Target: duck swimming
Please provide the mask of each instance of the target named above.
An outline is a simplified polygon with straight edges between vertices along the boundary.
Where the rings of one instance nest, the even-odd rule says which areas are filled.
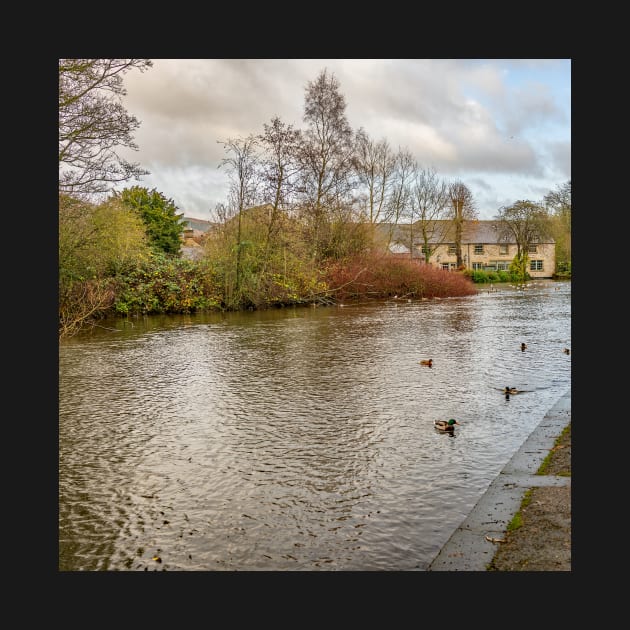
[[[524,343],[521,343],[521,351],[524,352],[527,347],[528,346]]]
[[[430,360],[421,360],[420,363],[421,365],[425,365],[429,367],[432,367],[432,359],[428,359]]]
[[[457,425],[462,426],[457,421],[453,419],[449,419],[448,421],[444,420],[438,420],[434,422],[435,428],[441,431],[454,431],[454,426]]]
[[[520,391],[515,388],[508,387],[506,386],[503,391],[506,395],[515,394],[520,393],[518,392]]]
[[[569,353],[570,355],[570,349],[568,348],[564,348],[563,352],[568,355]]]

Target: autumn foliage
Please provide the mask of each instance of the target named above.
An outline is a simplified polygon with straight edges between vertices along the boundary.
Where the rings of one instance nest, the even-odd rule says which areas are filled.
[[[386,254],[370,253],[334,263],[327,267],[325,274],[325,281],[331,293],[337,301],[364,299],[382,299],[396,296],[414,299],[442,297],[456,297],[472,295],[477,292],[472,281],[461,273],[442,270],[427,264]]]

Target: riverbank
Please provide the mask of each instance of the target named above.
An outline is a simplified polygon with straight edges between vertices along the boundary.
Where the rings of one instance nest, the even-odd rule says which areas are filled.
[[[560,398],[493,482],[465,520],[459,526],[429,566],[427,571],[571,571],[571,390]],[[518,513],[521,526],[508,532],[508,526]],[[547,457],[544,474],[536,474]]]

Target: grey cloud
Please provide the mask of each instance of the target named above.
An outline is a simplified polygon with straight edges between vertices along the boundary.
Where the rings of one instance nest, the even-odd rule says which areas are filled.
[[[543,148],[538,135],[559,124],[566,125],[568,114],[561,109],[550,85],[533,82],[515,90],[506,84],[505,70],[520,70],[529,65],[554,71],[559,64],[543,60],[303,59],[242,59],[170,60],[158,59],[146,73],[129,73],[124,80],[128,90],[124,106],[142,122],[135,138],[141,150],[124,156],[151,170],[159,188],[186,186],[181,191],[162,190],[168,197],[185,196],[197,206],[211,186],[207,177],[198,185],[185,173],[215,172],[212,199],[217,199],[226,186],[218,186],[226,174],[217,168],[225,153],[218,141],[260,133],[273,116],[301,128],[306,84],[325,68],[336,75],[347,103],[347,118],[354,129],[362,127],[375,139],[385,138],[393,148],[408,148],[423,166],[433,166],[445,178],[465,173],[491,184],[491,173],[510,174],[517,178],[570,173],[570,137]]]
[[[548,150],[552,160],[552,164],[551,169],[554,175],[561,175],[562,183],[571,179],[571,150],[569,142],[550,142],[548,146]]]

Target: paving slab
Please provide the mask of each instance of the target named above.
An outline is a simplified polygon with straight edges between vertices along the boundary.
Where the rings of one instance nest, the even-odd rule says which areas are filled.
[[[484,571],[496,553],[496,543],[491,539],[503,539],[509,523],[519,510],[525,493],[531,488],[543,486],[570,486],[572,478],[549,475],[539,475],[535,474],[564,429],[571,421],[571,390],[569,389],[549,411],[491,484],[470,513],[458,527],[425,570],[430,571]]]

